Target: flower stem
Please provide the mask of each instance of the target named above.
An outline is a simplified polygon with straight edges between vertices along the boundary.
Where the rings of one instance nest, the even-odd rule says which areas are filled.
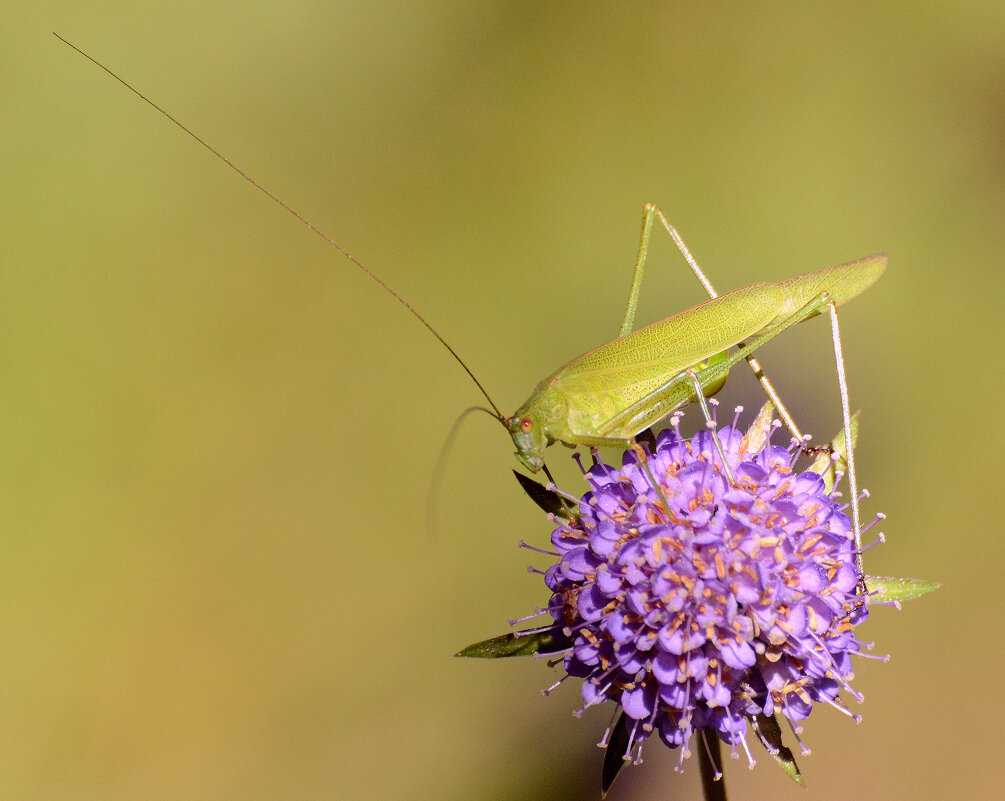
[[[704,797],[705,801],[727,801],[725,784],[722,772],[720,741],[716,733],[708,730],[699,730],[697,734],[698,740],[698,757]]]

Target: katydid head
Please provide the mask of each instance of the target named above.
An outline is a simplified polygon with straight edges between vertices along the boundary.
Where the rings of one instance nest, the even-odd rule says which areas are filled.
[[[505,420],[505,424],[517,449],[515,454],[520,464],[530,471],[535,473],[540,471],[544,464],[544,451],[549,443],[543,425],[524,408]]]
[[[547,447],[557,440],[565,441],[565,437],[557,433],[563,431],[562,422],[567,419],[569,411],[569,402],[566,395],[554,387],[551,377],[539,383],[530,397],[512,416],[503,420],[517,449],[515,454],[519,462],[531,472],[538,472],[544,468],[544,452]]]

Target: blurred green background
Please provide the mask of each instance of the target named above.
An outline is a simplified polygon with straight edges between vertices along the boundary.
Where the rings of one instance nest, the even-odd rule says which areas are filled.
[[[464,425],[444,472],[437,531],[426,533],[424,511],[432,469],[455,415],[480,397],[422,328],[346,262],[129,93],[50,35],[54,29],[133,82],[328,232],[410,299],[460,352],[508,413],[558,364],[617,333],[645,200],[662,204],[720,290],[783,277],[882,251],[891,255],[888,275],[842,314],[853,406],[864,410],[859,454],[867,517],[886,511],[887,544],[868,553],[869,572],[942,579],[945,589],[902,610],[876,609],[864,633],[891,662],[862,662],[855,684],[867,697],[860,726],[827,708],[806,722],[808,794],[787,782],[766,758],[750,773],[742,761],[726,766],[732,798],[995,798],[1005,780],[994,697],[1002,665],[1001,562],[1002,219],[1005,214],[1005,6],[998,0],[848,4],[251,2],[5,4],[0,38],[0,254],[3,258],[0,327],[0,799],[597,799],[605,709],[575,721],[576,689],[539,696],[556,677],[539,661],[467,662],[450,655],[547,599],[516,541],[546,542],[549,528],[512,481],[511,444],[485,416]],[[825,440],[841,425],[826,323],[814,321],[765,348],[763,361],[808,430]],[[656,236],[641,315],[648,322],[703,298],[667,237]],[[654,742],[611,799],[696,798],[697,762],[673,774],[676,757]],[[761,403],[751,376],[738,370],[723,396],[725,405]],[[574,473],[557,451],[566,487]]]

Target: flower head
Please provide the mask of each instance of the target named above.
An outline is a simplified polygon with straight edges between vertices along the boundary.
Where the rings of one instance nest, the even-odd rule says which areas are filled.
[[[652,732],[685,758],[692,733],[713,730],[723,742],[742,746],[749,722],[779,714],[794,722],[802,721],[820,701],[844,709],[839,692],[860,698],[848,685],[852,675],[851,657],[863,647],[853,629],[868,616],[852,523],[835,496],[834,483],[815,472],[799,472],[794,466],[800,451],[772,445],[762,420],[762,428],[744,433],[731,425],[716,432],[729,470],[724,470],[711,432],[702,431],[687,440],[675,429],[661,432],[653,449],[627,450],[620,468],[598,462],[584,474],[591,490],[582,496],[572,519],[555,529],[551,539],[561,558],[544,575],[552,595],[548,610],[571,645],[563,654],[566,674],[582,679],[584,708],[611,700],[623,709],[629,734],[625,757],[638,753]]]
[[[522,620],[548,614],[552,623],[477,642],[456,653],[461,657],[495,658],[534,654],[558,656],[567,673],[545,693],[572,677],[582,679],[583,709],[608,701],[616,703],[615,715],[601,743],[606,749],[601,779],[605,794],[625,763],[640,760],[642,747],[654,731],[670,748],[680,748],[679,770],[695,734],[701,741],[702,782],[708,798],[712,781],[722,777],[718,766],[719,740],[747,749],[748,726],[788,776],[803,784],[793,754],[783,743],[777,717],[787,717],[795,734],[816,703],[825,703],[849,714],[840,693],[863,700],[851,687],[853,657],[872,647],[856,638],[855,629],[868,615],[867,605],[892,605],[922,597],[941,586],[934,581],[862,575],[859,540],[835,489],[858,433],[856,417],[804,471],[795,466],[804,449],[771,445],[772,407],[767,403],[746,433],[730,426],[684,438],[676,426],[660,434],[650,449],[639,445],[626,452],[620,469],[598,461],[584,474],[591,490],[578,499],[515,472],[523,489],[558,525],[551,536],[556,552],[523,546],[559,558],[543,575],[552,594],[549,605]]]

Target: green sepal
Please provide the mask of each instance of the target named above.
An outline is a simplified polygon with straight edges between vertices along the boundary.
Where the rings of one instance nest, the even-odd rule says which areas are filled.
[[[870,594],[869,602],[897,602],[919,598],[941,587],[941,583],[926,580],[890,577],[865,576],[866,586]]]
[[[560,627],[555,626],[544,631],[529,633],[535,630],[528,630],[509,633],[470,645],[456,653],[456,657],[483,658],[497,658],[552,653],[565,650],[572,645],[572,641],[563,634]]]
[[[757,715],[754,724],[760,739],[772,757],[787,776],[801,786],[806,787],[802,777],[792,751],[783,744],[780,726],[775,716]]]
[[[774,406],[769,400],[761,408],[746,433],[747,441],[747,452],[756,454],[762,450],[772,428],[775,410]]]
[[[847,472],[847,451],[844,428],[842,428],[830,443],[827,450],[819,454],[808,470],[820,475],[824,482],[826,494],[832,492],[837,474]],[[859,414],[855,413],[850,419],[850,427],[853,449],[857,442],[859,427]]]
[[[606,796],[622,768],[628,763],[624,758],[629,745],[628,716],[622,711],[612,730],[605,750],[602,768],[602,798]]]
[[[574,510],[571,504],[562,496],[538,482],[513,469],[514,475],[527,495],[544,511],[566,522],[572,519],[574,515]]]

